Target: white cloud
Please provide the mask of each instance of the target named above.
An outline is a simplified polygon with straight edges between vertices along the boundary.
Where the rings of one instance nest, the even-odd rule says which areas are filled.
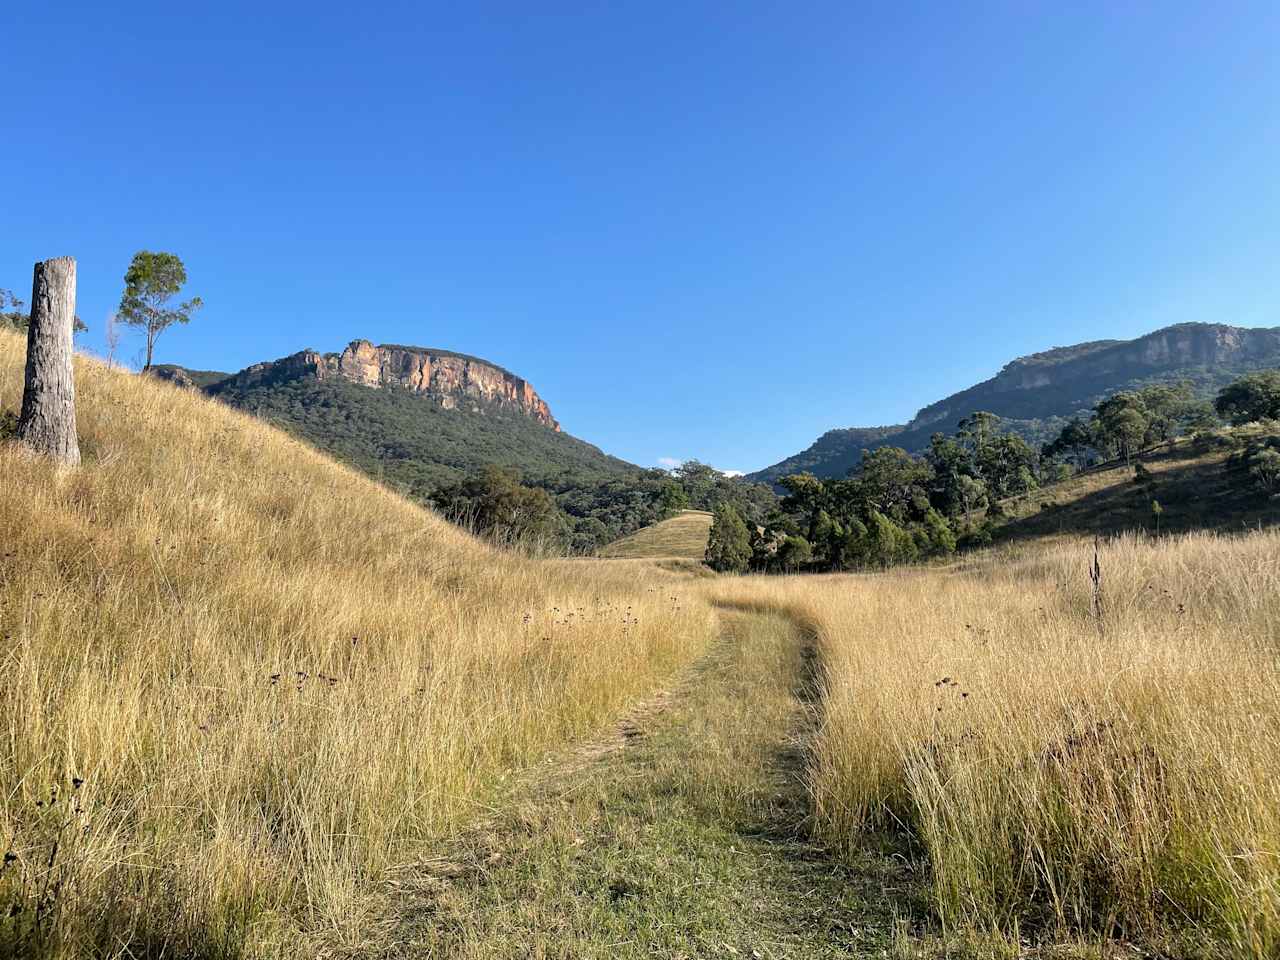
[[[745,471],[737,470],[725,470],[720,472],[724,473],[728,477],[740,477],[745,475]]]

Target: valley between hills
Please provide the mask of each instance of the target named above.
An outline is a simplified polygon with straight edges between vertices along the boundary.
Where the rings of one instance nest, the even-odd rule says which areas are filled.
[[[1038,486],[1119,457],[1219,423],[1211,402],[1226,385],[1251,374],[1280,367],[1280,330],[1201,323],[1170,326],[1130,341],[1107,340],[1054,348],[1011,361],[991,378],[923,407],[906,425],[840,428],[829,431],[806,450],[738,480],[693,461],[673,472],[633,465],[563,431],[549,404],[527,380],[490,361],[446,350],[353,341],[339,353],[308,349],[231,374],[160,364],[151,373],[265,419],[398,491],[485,535],[539,541],[550,553],[593,554],[682,508],[710,510],[729,504],[748,526],[767,528],[779,513],[786,477],[806,474],[836,483],[862,469],[864,456],[887,447],[918,457],[947,456],[954,475],[956,451],[930,453],[936,434],[965,443],[966,421],[979,414],[991,420],[980,428],[1005,437],[999,464],[973,464],[960,472],[987,477],[980,501],[1033,500]],[[1142,436],[1123,441],[1113,424],[1107,436],[1086,436],[1099,425],[1094,411],[1109,397],[1138,397]],[[918,486],[953,521],[963,492],[937,477]],[[500,521],[493,503],[520,499],[519,513],[534,518],[518,526]],[[769,537],[801,536],[813,542],[814,522],[803,529],[774,523]],[[1195,527],[1194,511],[1169,521]],[[914,511],[913,521],[921,525],[924,511]]]
[[[1273,420],[1205,423],[1204,397],[1237,375],[1163,392],[1126,371],[1118,394],[1142,397],[1144,433],[1123,433],[1137,402],[1093,401],[1122,447],[1084,452],[1006,492],[996,486],[998,460],[954,460],[989,470],[982,504],[875,500],[860,534],[847,506],[903,482],[939,497],[946,437],[923,456],[871,448],[861,473],[785,480],[785,494],[701,467],[644,472],[568,437],[530,386],[503,370],[467,395],[470,358],[443,356],[447,390],[412,349],[351,346],[359,375],[324,354],[231,377],[167,370],[168,383],[79,356],[74,363],[82,465],[64,471],[0,436],[0,720],[6,733],[0,806],[0,955],[19,957],[898,957],[1273,957],[1280,948],[1280,660],[1280,535],[1267,482]],[[500,447],[585,459],[625,512],[605,543],[577,553],[448,520],[448,500],[363,457],[413,418],[429,426],[395,454],[407,463],[462,417]],[[571,510],[532,474],[473,477],[471,464],[424,463],[460,501]],[[0,431],[9,430],[23,390],[23,340],[0,330]],[[994,415],[971,421],[956,450],[1019,449]],[[369,426],[317,441],[313,430],[353,421]],[[1265,362],[1253,353],[1240,359],[1243,378]]]

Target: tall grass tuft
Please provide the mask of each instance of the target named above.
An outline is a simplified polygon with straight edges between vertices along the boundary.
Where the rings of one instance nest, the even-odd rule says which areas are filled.
[[[912,571],[865,578],[814,578],[774,597],[818,629],[827,697],[811,775],[819,828],[830,840],[852,845],[863,832],[887,827],[907,832],[926,860],[937,917],[948,930],[969,934],[1117,937],[1156,943],[1216,943],[1232,955],[1263,958],[1280,954],[1280,545],[1280,532],[1237,537],[1121,538],[1102,545],[1098,560],[1106,582],[1106,608],[1099,606],[1090,573],[1093,546],[1081,543],[989,557],[948,571]]]

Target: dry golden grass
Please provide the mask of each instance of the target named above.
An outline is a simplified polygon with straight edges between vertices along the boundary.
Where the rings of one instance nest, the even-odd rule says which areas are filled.
[[[999,551],[951,566],[878,575],[690,580],[646,560],[537,562],[494,550],[280,433],[195,395],[82,360],[77,368],[84,467],[64,474],[0,440],[0,851],[0,902],[20,910],[0,919],[0,954],[217,957],[360,952],[373,882],[456,829],[495,796],[498,780],[601,724],[700,654],[717,627],[711,601],[787,615],[817,636],[824,694],[809,772],[817,828],[827,840],[851,848],[886,828],[908,836],[926,869],[935,914],[945,931],[1003,940],[1016,953],[1020,937],[1129,938],[1155,948],[1262,958],[1280,951],[1280,533],[1113,540],[1103,547],[1104,617],[1092,618],[1084,542]],[[770,682],[743,668],[721,736],[730,742],[769,699]],[[20,401],[22,341],[0,333],[0,427]],[[649,533],[649,553],[693,568],[693,518],[676,518],[682,536]],[[750,631],[786,629],[762,618]]]
[[[689,559],[701,562],[705,555],[713,515],[704,511],[686,510],[667,520],[645,527],[626,537],[605,546],[599,552],[599,557],[625,559]]]
[[[543,564],[498,552],[278,432],[197,395],[78,359],[79,424],[86,465],[62,476],[12,443],[0,444],[0,849],[13,855],[0,874],[0,897],[20,911],[0,921],[0,951],[55,955],[314,955],[320,942],[343,944],[359,936],[361,892],[389,865],[410,859],[417,844],[441,835],[476,810],[497,778],[592,728],[696,655],[714,630],[705,604],[674,602],[669,578],[642,570]],[[21,399],[23,342],[0,333],[0,411],[15,411]]]
[[[1262,958],[1280,954],[1280,534],[1273,532],[1234,538],[1193,535],[1155,542],[1130,537],[1108,542],[1102,550],[1104,616],[1099,624],[1091,615],[1090,546],[1080,543],[992,555],[951,569],[740,584],[734,590],[800,618],[817,630],[827,692],[811,775],[819,829],[830,839],[853,847],[860,836],[885,828],[907,832],[925,856],[936,914],[947,931],[1004,936],[1016,947],[1019,935],[1128,938],[1190,951]]]

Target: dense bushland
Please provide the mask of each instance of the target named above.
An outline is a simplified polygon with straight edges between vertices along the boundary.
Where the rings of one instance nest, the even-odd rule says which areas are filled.
[[[961,420],[954,437],[935,432],[927,452],[918,456],[891,445],[865,451],[861,463],[844,479],[819,479],[809,474],[788,475],[779,482],[788,494],[764,524],[746,524],[732,511],[721,511],[712,530],[707,562],[718,570],[779,572],[872,569],[948,556],[957,550],[990,545],[996,524],[1040,488],[1065,480],[1084,469],[1112,463],[1132,465],[1138,482],[1150,486],[1150,475],[1137,458],[1191,433],[1206,445],[1239,443],[1245,468],[1236,472],[1239,483],[1266,497],[1280,487],[1280,436],[1269,418],[1280,408],[1280,372],[1263,372],[1247,376],[1223,388],[1215,404],[1200,400],[1190,384],[1158,385],[1103,398],[1089,420],[1074,419],[1038,451],[1004,427],[1000,418],[980,410]],[[1261,420],[1271,427],[1227,438],[1218,433],[1220,416],[1242,425]],[[1146,506],[1157,519],[1163,509],[1153,495]],[[1204,503],[1201,511],[1207,519],[1213,516],[1213,503]]]

